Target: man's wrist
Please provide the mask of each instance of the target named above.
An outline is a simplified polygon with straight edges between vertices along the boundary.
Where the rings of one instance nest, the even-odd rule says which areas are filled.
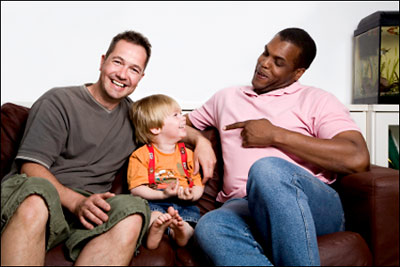
[[[202,134],[197,130],[192,127],[187,125],[186,127],[187,129],[187,134],[183,141],[190,144],[194,146],[197,146],[199,141],[202,138],[204,138]]]

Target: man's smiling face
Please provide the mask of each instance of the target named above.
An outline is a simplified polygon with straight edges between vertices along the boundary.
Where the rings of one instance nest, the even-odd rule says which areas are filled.
[[[107,57],[103,56],[100,69],[101,73],[100,78],[101,94],[105,101],[119,101],[133,92],[141,79],[144,75],[144,72],[147,55],[145,49],[141,46],[130,43],[124,40],[119,40],[113,51]]]
[[[299,79],[306,69],[300,68],[296,68],[296,61],[302,49],[287,41],[281,41],[280,36],[275,36],[265,47],[265,49],[258,59],[252,82],[252,84],[256,93],[261,94],[288,86]]]

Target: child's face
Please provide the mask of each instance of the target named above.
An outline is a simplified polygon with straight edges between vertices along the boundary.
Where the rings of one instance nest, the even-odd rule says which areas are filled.
[[[177,142],[186,136],[186,120],[185,116],[182,115],[181,110],[182,109],[178,108],[173,110],[173,112],[164,119],[164,124],[162,128],[161,129],[160,135],[162,135],[167,138],[172,140],[172,139],[177,141],[174,142]]]

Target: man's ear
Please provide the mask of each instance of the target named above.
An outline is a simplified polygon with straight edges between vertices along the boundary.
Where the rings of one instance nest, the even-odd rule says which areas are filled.
[[[305,68],[299,68],[295,70],[295,81],[298,81],[302,75],[303,75],[306,70]]]
[[[161,132],[161,128],[151,128],[150,131],[153,135],[157,135]]]
[[[106,58],[105,59],[105,55],[103,55],[102,54],[101,59],[99,70],[101,71]]]

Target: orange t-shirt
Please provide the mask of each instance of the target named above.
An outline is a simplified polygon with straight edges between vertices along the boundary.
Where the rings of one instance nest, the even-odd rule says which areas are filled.
[[[174,153],[170,154],[166,154],[160,151],[153,145],[155,161],[155,180],[157,189],[164,189],[170,182],[176,182],[177,177],[179,180],[179,185],[185,188],[188,187],[188,180],[186,177],[182,164],[181,154],[177,145]],[[129,190],[140,185],[149,184],[149,176],[148,172],[149,162],[149,149],[144,145],[132,153],[129,159],[129,162],[127,176],[128,186]],[[193,171],[193,153],[190,149],[186,148],[187,157],[188,173],[190,174],[195,186],[202,186],[201,177],[199,173],[196,175],[192,175]]]

